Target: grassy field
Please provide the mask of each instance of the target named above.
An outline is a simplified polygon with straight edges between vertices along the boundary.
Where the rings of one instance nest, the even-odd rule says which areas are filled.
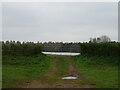
[[[118,58],[116,57],[104,56],[92,56],[88,55],[72,56],[66,56],[48,55],[43,55],[41,54],[37,56],[12,56],[4,55],[2,59],[3,66],[2,70],[3,88],[14,88],[21,87],[22,83],[26,83],[26,81],[30,81],[31,85],[30,83],[29,87],[68,87],[66,88],[71,87],[88,87],[83,84],[87,85],[97,88],[118,88]],[[75,73],[79,75],[80,77],[81,78],[75,81],[77,82],[71,81],[68,82],[68,81],[60,79],[62,78],[62,77],[67,75],[72,74],[74,75]],[[42,85],[43,81],[45,82],[44,86]],[[73,67],[70,67],[71,64]],[[72,60],[73,62],[70,61]],[[81,81],[82,79],[82,83]]]
[[[40,76],[45,72],[47,72],[50,65],[50,61],[49,58],[44,55],[37,55],[39,56],[32,57],[28,56],[30,57],[26,56],[3,56],[3,61],[2,59],[3,67],[2,69],[3,73],[2,78],[3,82],[2,80],[3,84],[3,88],[8,88],[13,86],[14,88],[16,84],[16,88],[18,83],[19,84],[21,81],[22,80],[31,78]],[[17,80],[17,84],[16,82]],[[14,83],[11,83],[12,82]]]
[[[118,58],[116,57],[107,57],[103,56],[105,57],[96,56],[80,55],[81,56],[76,56],[72,57],[74,58],[74,61],[78,68],[81,75],[82,74],[85,78],[85,82],[88,82],[93,85],[97,88],[118,88],[118,64],[117,66],[118,62]]]

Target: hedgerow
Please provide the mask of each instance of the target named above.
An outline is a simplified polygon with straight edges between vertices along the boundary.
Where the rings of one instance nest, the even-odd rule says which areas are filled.
[[[116,56],[120,55],[119,50],[120,52],[120,43],[114,43],[116,42],[112,43],[114,42],[110,42],[106,43],[80,43],[81,48],[81,52],[80,50],[81,54],[95,55],[109,56]]]
[[[18,42],[12,41],[5,41],[7,42],[2,42],[2,55],[22,55],[29,56],[36,55],[41,53],[41,49],[42,45],[40,43],[26,42],[20,43],[22,42],[16,41]]]

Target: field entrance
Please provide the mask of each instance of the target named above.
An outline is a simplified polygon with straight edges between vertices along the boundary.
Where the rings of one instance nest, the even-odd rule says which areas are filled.
[[[51,66],[49,71],[47,72],[42,76],[33,80],[29,80],[25,81],[25,83],[19,87],[26,88],[91,88],[92,86],[84,82],[84,78],[83,76],[79,74],[79,72],[74,64],[74,62],[72,60],[71,56],[64,56],[52,55],[48,55],[51,59]],[[64,77],[68,77],[66,76],[80,77],[77,79],[61,79]]]

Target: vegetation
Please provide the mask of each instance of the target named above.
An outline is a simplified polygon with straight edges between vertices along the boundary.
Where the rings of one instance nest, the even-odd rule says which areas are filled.
[[[120,43],[82,43],[80,44],[81,48],[81,54],[84,55],[84,54],[93,55],[106,56],[116,56],[120,55],[120,53],[117,52],[120,51]]]
[[[43,43],[43,47],[44,45],[43,50],[43,51],[52,52],[80,52],[80,48],[79,43],[70,43],[56,42],[50,42],[46,43]]]
[[[2,42],[2,54],[5,55],[15,55],[13,56],[18,55],[31,56],[36,55],[41,53],[41,50],[42,44],[38,43],[28,42],[25,43],[25,42],[22,43],[18,41],[17,42],[13,41],[5,41],[7,42]]]
[[[74,56],[74,61],[78,68],[80,72],[80,74],[84,75],[85,79],[85,82],[87,82],[91,84],[92,85],[94,85],[94,87],[99,88],[118,88],[118,65],[116,65],[118,60],[119,59],[115,57],[101,56],[102,57],[98,56],[91,56],[85,55],[82,55],[78,56]],[[113,63],[112,62],[108,62],[110,61],[117,61]]]
[[[104,35],[101,36],[96,38],[90,38],[90,41],[88,42],[95,42],[93,43],[98,42],[111,42],[111,40],[108,36]]]
[[[55,59],[52,61],[57,61],[54,63],[57,69],[54,74],[54,72],[53,71],[52,77],[48,77],[49,80],[54,81],[56,80],[52,80],[62,75],[66,74],[69,68],[68,67],[69,61],[70,60],[66,61],[66,57],[60,56],[54,58],[50,58],[50,56],[43,55],[41,52],[42,50],[42,46],[47,45],[45,46],[48,46],[43,49],[47,49],[52,50],[53,49],[57,51],[75,51],[73,50],[76,46],[79,52],[81,52],[81,55],[75,56],[73,57],[76,65],[81,74],[85,76],[85,81],[88,82],[96,87],[103,88],[117,88],[118,86],[118,63],[120,52],[120,43],[111,42],[107,43],[80,43],[81,51],[79,47],[79,43],[68,43],[70,44],[64,43],[43,43],[23,42],[23,43],[16,41],[18,42],[12,41],[5,41],[7,42],[2,42],[2,60],[3,82],[3,88],[10,87],[17,87],[17,84],[24,80],[24,79],[28,79],[42,76],[44,73],[48,71],[52,60],[49,59]],[[52,47],[49,49],[49,44]],[[55,49],[54,46],[57,46]],[[68,47],[68,48],[65,47],[69,46]]]
[[[68,69],[68,60],[67,60],[61,56],[59,56],[59,58],[57,62],[57,69],[58,69],[56,74],[61,75],[65,75],[67,73]]]
[[[22,80],[31,78],[36,77],[40,77],[43,73],[47,71],[50,65],[50,61],[49,58],[44,55],[39,55],[35,57],[29,56],[30,57],[26,56],[12,56],[4,55],[3,58],[3,69],[2,67],[3,74],[2,81],[3,79],[2,83],[3,81],[3,88],[10,87],[12,87],[12,84],[15,88],[14,82],[16,82],[17,85],[17,81],[19,84],[19,80]],[[11,83],[12,82],[14,83]]]
[[[80,43],[81,49],[81,55],[79,55],[74,57],[74,61],[78,68],[79,68],[80,74],[81,74],[85,76],[86,82],[88,82],[92,85],[93,85],[97,88],[118,88],[118,67],[119,59],[120,59],[119,57],[120,53],[117,52],[120,52],[120,43],[113,42],[109,42],[107,43]]]

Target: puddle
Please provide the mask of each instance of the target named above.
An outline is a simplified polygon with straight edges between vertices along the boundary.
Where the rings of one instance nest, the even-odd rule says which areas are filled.
[[[80,53],[76,53],[64,52],[42,52],[43,54],[47,54],[60,55],[80,55]]]
[[[76,77],[71,76],[67,77],[63,77],[62,79],[79,79],[79,77]]]

